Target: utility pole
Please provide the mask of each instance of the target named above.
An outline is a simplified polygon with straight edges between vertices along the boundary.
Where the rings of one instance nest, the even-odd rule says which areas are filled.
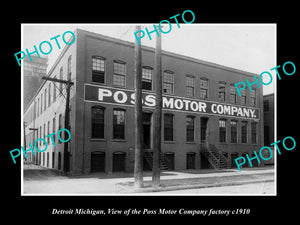
[[[141,45],[139,45],[136,40],[135,45],[135,153],[134,176],[134,186],[136,189],[144,187],[143,186],[143,139],[142,116],[142,66],[141,68],[142,60]],[[141,26],[137,26],[135,27],[136,31],[137,31],[141,30]]]
[[[156,89],[156,101],[154,117],[154,122],[153,143],[153,173],[152,178],[153,186],[154,188],[158,188],[160,183],[160,165],[161,143],[161,130],[162,124],[161,126],[162,120],[162,72],[161,45],[161,34],[159,30],[159,36],[156,37],[155,61],[155,67]]]
[[[65,84],[66,86],[66,99],[65,118],[65,129],[66,129],[70,130],[69,123],[70,118],[69,120],[70,115],[69,114],[70,110],[69,109],[70,93],[70,89],[71,87],[74,83],[69,80],[62,80],[54,78],[47,77],[43,76],[42,79]],[[69,173],[69,157],[68,146],[68,142],[64,142],[64,156],[63,154],[64,161],[64,165],[63,170],[66,175],[68,171]]]

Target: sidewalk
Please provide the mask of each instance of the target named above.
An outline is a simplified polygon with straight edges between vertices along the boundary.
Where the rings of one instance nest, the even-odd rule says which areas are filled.
[[[59,175],[56,171],[38,166],[34,165],[26,165],[24,168],[24,193],[27,194],[129,194],[153,192],[199,188],[215,187],[237,185],[252,183],[261,183],[274,181],[274,171],[273,167],[254,168],[243,168],[241,172],[236,169],[214,170],[210,169],[204,170],[170,171],[165,171],[161,172],[160,183],[160,187],[156,189],[152,188],[152,172],[143,172],[144,187],[139,190],[134,190],[134,182],[133,173],[114,173],[110,174],[98,173],[94,173],[83,176],[65,176]]]
[[[273,182],[275,178],[274,170],[273,167],[267,167],[265,168],[248,168],[241,171],[236,170],[232,169],[228,169],[216,171],[217,170],[204,170],[172,172],[164,172],[164,176],[161,176],[160,182],[160,186],[157,188],[153,188],[152,185],[151,177],[144,177],[144,186],[142,189],[136,190],[133,189],[134,185],[133,181],[117,183],[117,184],[123,192],[137,192],[135,193],[152,192],[166,191],[186,189],[202,188],[215,187],[226,186],[239,185],[253,183]]]

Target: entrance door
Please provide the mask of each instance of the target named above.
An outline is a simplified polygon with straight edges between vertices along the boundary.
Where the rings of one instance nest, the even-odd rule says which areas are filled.
[[[113,154],[113,172],[125,172],[125,165],[126,153],[122,152],[116,152],[114,153]]]
[[[237,166],[235,162],[235,159],[238,158],[238,153],[231,153],[231,168],[237,168]]]
[[[201,143],[205,143],[205,142],[207,139],[207,130],[208,118],[206,117],[201,117],[201,122],[200,126],[201,124],[200,128],[201,126],[200,137]]]
[[[195,153],[193,152],[189,153],[187,153],[186,158],[187,156],[186,161],[186,168],[189,169],[195,169]]]
[[[167,158],[166,163],[169,170],[173,170],[175,169],[174,167],[175,163],[174,158],[174,153],[170,152],[166,152],[168,153],[164,153],[165,157]]]
[[[91,155],[91,172],[105,172],[105,153],[103,152],[92,152]]]
[[[143,112],[143,148],[146,149],[150,149],[151,147],[151,119],[152,113]]]

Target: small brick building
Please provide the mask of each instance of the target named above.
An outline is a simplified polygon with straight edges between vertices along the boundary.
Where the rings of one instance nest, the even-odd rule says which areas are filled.
[[[254,81],[255,74],[169,52],[163,51],[162,56],[163,92],[162,163],[166,169],[175,170],[236,167],[234,163],[234,158],[247,154],[252,155],[253,151],[261,148],[264,144],[263,119],[262,111],[263,105],[262,89],[252,86],[255,91],[251,92],[248,87],[242,94],[242,98],[238,96],[234,84],[247,79]],[[72,135],[69,147],[69,172],[74,175],[95,172],[133,171],[134,161],[134,43],[121,40],[78,29],[74,32],[77,40],[72,44],[65,47],[49,72],[49,77],[73,81],[70,103],[70,130]],[[30,142],[63,128],[65,107],[65,86],[49,81],[45,81],[31,101],[24,114],[26,141]],[[154,53],[155,49],[142,45],[143,107],[144,169],[151,169],[152,155],[153,116],[155,101]],[[28,151],[28,160],[46,167],[63,170],[63,144],[56,138],[56,146],[48,139],[48,149],[44,152],[33,155]]]

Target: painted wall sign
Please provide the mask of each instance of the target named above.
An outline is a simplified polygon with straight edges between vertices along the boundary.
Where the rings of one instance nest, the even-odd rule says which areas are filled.
[[[216,102],[206,101],[194,99],[175,96],[163,95],[163,109],[191,112],[205,114],[213,114],[223,116],[230,116],[251,119],[260,120],[260,113],[258,108],[248,107],[229,104]],[[92,101],[106,104],[123,105],[129,105],[133,106],[135,103],[135,94],[133,90],[128,90],[108,87],[104,86],[100,86],[85,84],[85,101]],[[156,102],[156,97],[153,93],[147,92],[143,92],[142,98],[144,107],[154,107]]]

